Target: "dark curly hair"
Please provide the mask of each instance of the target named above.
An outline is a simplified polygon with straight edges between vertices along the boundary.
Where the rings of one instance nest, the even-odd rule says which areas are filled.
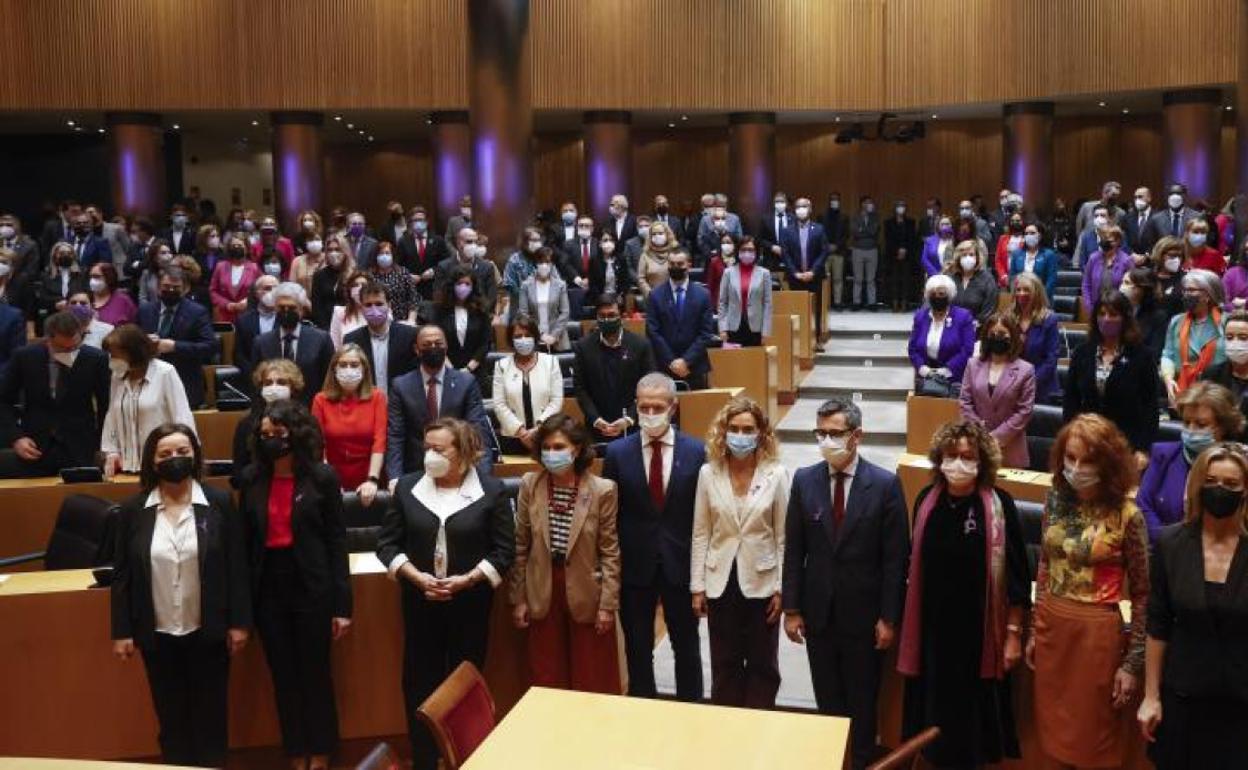
[[[975,420],[957,419],[944,424],[933,434],[928,454],[928,458],[934,483],[945,484],[941,466],[945,452],[954,448],[961,439],[966,439],[976,450],[978,457],[978,471],[975,486],[980,489],[988,489],[995,485],[997,471],[1001,466],[1002,458],[999,445],[996,440],[982,424]]]
[[[584,473],[591,465],[595,456],[592,436],[581,421],[574,417],[565,413],[559,413],[550,416],[539,425],[531,452],[534,460],[541,464],[542,443],[555,433],[562,433],[575,448],[576,454],[573,466],[578,476]]]
[[[250,440],[251,455],[266,475],[272,475],[273,463],[260,448],[262,423],[267,417],[271,422],[287,428],[292,458],[296,475],[306,473],[320,462],[324,452],[324,441],[320,426],[303,404],[292,400],[280,400],[267,405],[260,413],[255,423]]]
[[[460,280],[467,278],[471,280],[473,291],[465,302],[466,309],[471,313],[485,313],[478,292],[478,284],[476,276],[470,266],[456,265],[450,272],[449,276],[439,292],[438,301],[438,309],[450,313],[454,309],[456,302],[454,287]]]

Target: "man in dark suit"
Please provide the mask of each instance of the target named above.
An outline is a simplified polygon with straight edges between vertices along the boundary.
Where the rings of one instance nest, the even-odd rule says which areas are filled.
[[[566,201],[561,205],[560,217],[558,221],[551,224],[547,232],[548,244],[560,252],[565,243],[575,240],[578,217],[577,206],[571,201]]]
[[[809,198],[798,198],[795,206],[796,222],[781,235],[782,255],[784,267],[790,289],[806,291],[812,293],[812,305],[815,317],[816,349],[822,351],[822,346],[817,344],[823,328],[823,311],[820,287],[825,277],[825,266],[827,258],[827,241],[823,227],[811,219],[811,207]]]
[[[617,518],[622,569],[620,599],[620,619],[625,640],[629,696],[654,698],[656,694],[653,660],[655,611],[660,599],[674,654],[677,698],[684,701],[701,701],[703,694],[698,622],[692,611],[689,566],[697,479],[707,456],[702,442],[675,429],[670,422],[676,406],[675,383],[662,373],[651,373],[638,381],[635,393],[642,431],[608,445],[603,466],[603,477],[616,483],[619,490]]]
[[[128,254],[126,263],[123,268],[123,277],[132,281],[137,281],[148,262],[148,251],[155,238],[155,225],[146,217],[137,217],[131,222]]]
[[[110,378],[108,355],[98,349],[82,345],[81,323],[69,312],[59,312],[47,317],[44,326],[46,340],[21,347],[14,354],[0,383],[0,445],[14,450],[0,459],[0,477],[30,477],[54,475],[64,468],[96,464],[103,422],[109,406]]]
[[[251,372],[256,362],[254,355],[254,344],[256,339],[263,334],[272,331],[276,324],[275,297],[272,292],[279,282],[275,276],[263,275],[256,279],[251,291],[253,298],[252,306],[237,317],[234,323],[235,332],[233,356],[233,364],[245,375]],[[246,377],[246,382],[250,388],[250,378]]]
[[[257,337],[254,344],[252,366],[269,359],[284,358],[295,361],[303,376],[305,385],[300,399],[309,406],[313,398],[322,388],[334,353],[333,343],[328,333],[302,320],[310,308],[306,293],[299,283],[285,282],[277,285],[273,290],[276,324],[272,330]]]
[[[629,203],[627,197],[621,194],[617,194],[612,196],[609,206],[609,217],[601,225],[602,231],[611,233],[616,239],[618,244],[637,236],[637,227],[635,218],[629,211]]]
[[[81,211],[81,204],[73,200],[64,200],[59,204],[56,214],[45,222],[39,240],[40,252],[45,260],[52,246],[59,241],[72,242],[74,234],[72,222],[75,215]]]
[[[385,466],[391,490],[402,475],[424,469],[424,426],[439,417],[453,417],[468,422],[476,427],[487,453],[478,466],[479,471],[488,473],[492,467],[491,450],[495,445],[492,428],[487,417],[476,378],[470,373],[450,368],[446,361],[447,345],[445,335],[440,327],[429,324],[417,329],[415,351],[420,363],[418,367],[392,381],[389,393]]]
[[[27,343],[26,320],[22,312],[17,308],[7,304],[0,304],[0,383],[8,370],[10,362],[15,352]]]
[[[901,616],[909,546],[907,509],[898,477],[860,457],[858,451],[863,435],[860,408],[850,399],[835,396],[818,409],[816,435],[825,461],[798,470],[793,479],[785,525],[786,535],[782,582],[785,632],[793,642],[806,645],[817,706],[821,713],[851,717],[852,768],[859,770],[869,764],[875,753],[877,700],[884,652],[892,645]]]
[[[345,335],[344,342],[356,344],[365,352],[376,386],[384,393],[388,394],[390,385],[393,380],[411,371],[416,365],[415,351],[416,327],[392,321],[387,292],[383,285],[374,282],[365,286],[359,293],[366,325]]]
[[[844,305],[844,270],[847,257],[850,226],[848,215],[841,209],[840,193],[835,191],[830,194],[828,206],[822,220],[824,231],[828,246],[828,268],[832,281],[831,310],[841,310]]]
[[[423,301],[430,301],[433,297],[435,271],[440,263],[452,257],[450,248],[445,240],[438,235],[430,233],[427,213],[423,206],[415,206],[409,212],[409,224],[397,245],[399,263],[413,275],[417,282],[417,290]]]
[[[463,195],[459,202],[459,213],[449,219],[445,237],[446,241],[451,243],[455,242],[460,231],[465,228],[473,227],[474,223],[472,216],[473,212],[472,207],[472,200],[470,195]]]
[[[942,205],[941,200],[937,197],[931,197],[926,202],[926,209],[924,215],[920,220],[918,224],[918,235],[920,239],[926,238],[936,233],[939,221],[942,215]],[[827,226],[825,222],[825,232],[827,232]]]
[[[597,442],[610,441],[622,436],[637,423],[635,388],[641,377],[655,370],[652,350],[647,340],[624,329],[618,297],[605,292],[595,300],[597,330],[585,335],[574,344],[574,385],[578,404],[584,416],[585,424],[591,427]]]
[[[435,297],[442,290],[449,291],[450,276],[457,265],[462,265],[470,268],[474,274],[476,292],[487,312],[493,312],[497,302],[499,284],[498,271],[493,263],[485,259],[486,247],[480,243],[480,237],[472,228],[465,228],[458,233],[454,253],[436,265],[433,281]]]
[[[347,240],[354,256],[357,269],[362,270],[370,270],[374,265],[374,259],[377,252],[378,240],[368,234],[365,216],[359,212],[350,212],[347,217]]]
[[[780,269],[782,263],[783,247],[781,241],[784,232],[794,223],[793,214],[789,211],[788,198],[784,192],[776,192],[773,198],[773,212],[763,217],[759,222],[757,244],[765,266],[773,270]]]
[[[73,246],[78,263],[85,271],[98,262],[113,264],[113,260],[111,247],[106,239],[95,234],[90,217],[85,211],[80,210],[72,219],[73,235],[69,245]]]
[[[915,220],[907,214],[906,202],[900,199],[895,202],[892,216],[884,222],[883,230],[884,240],[884,267],[886,286],[884,302],[891,303],[894,312],[903,312],[919,297],[915,287],[918,277],[920,247]]]
[[[169,243],[174,254],[183,254],[192,255],[195,250],[195,232],[187,207],[182,204],[176,204],[171,208],[170,221],[170,227],[162,231],[159,237]]]
[[[205,389],[203,366],[209,363],[217,349],[217,342],[212,326],[211,316],[205,307],[186,297],[190,283],[181,269],[171,265],[161,271],[159,282],[160,300],[144,303],[138,308],[137,323],[157,344],[160,357],[177,369],[191,407],[196,408],[204,403]]]
[[[571,287],[575,286],[584,289],[587,285],[591,265],[599,260],[599,240],[593,237],[594,225],[591,217],[583,215],[577,221],[573,239],[564,243],[561,248],[560,257],[556,263],[556,268],[565,282]]]
[[[709,364],[706,347],[716,334],[712,304],[708,291],[702,284],[694,283],[688,279],[690,257],[683,249],[671,253],[669,260],[669,280],[654,288],[647,303],[646,324],[647,336],[653,350],[657,367],[674,378],[686,381],[691,389],[706,389]]]
[[[1152,246],[1151,235],[1148,225],[1154,213],[1151,203],[1151,191],[1146,187],[1138,187],[1134,193],[1134,206],[1119,223],[1124,232],[1125,244],[1133,254],[1150,254]]]
[[[636,217],[638,231],[636,236],[621,244],[617,244],[617,254],[622,249],[623,256],[632,272],[635,276],[641,254],[644,249],[646,240],[648,239],[652,220],[648,215],[642,214]],[[675,232],[675,237],[683,243],[684,232]]]
[[[1183,238],[1186,226],[1189,221],[1198,217],[1199,213],[1186,205],[1188,192],[1185,184],[1171,184],[1167,191],[1166,209],[1156,212],[1149,221],[1148,236],[1154,244],[1163,237]]]
[[[694,250],[694,256],[703,260],[707,256],[700,251],[699,235],[703,230],[703,221],[710,217],[715,206],[715,195],[711,193],[703,193],[700,198],[701,207],[698,213],[685,217],[685,232],[683,236],[684,243],[690,248]]]
[[[654,215],[648,218],[649,222],[661,222],[669,227],[677,239],[684,243],[685,233],[685,224],[682,218],[671,212],[667,195],[657,194],[654,200]],[[641,225],[641,216],[638,215],[638,229]]]

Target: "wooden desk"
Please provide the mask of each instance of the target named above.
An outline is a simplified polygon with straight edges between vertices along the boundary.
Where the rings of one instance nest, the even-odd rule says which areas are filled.
[[[211,410],[198,410],[193,413],[196,430],[202,446],[205,459],[233,459],[233,438],[238,424],[248,412],[244,410],[223,412],[213,409]]]
[[[775,346],[732,349],[709,348],[708,352],[711,368],[709,383],[712,388],[742,387],[746,395],[758,402],[772,421],[778,419],[779,412],[777,382],[778,378],[777,365],[778,354]]]
[[[700,440],[705,440],[716,416],[720,410],[731,398],[744,392],[743,388],[713,388],[705,390],[677,393],[680,427],[682,431]]]
[[[777,375],[778,403],[782,405],[791,405],[795,402],[797,385],[800,374],[800,363],[798,353],[798,348],[800,341],[800,321],[797,316],[791,315],[772,314],[772,335],[763,338],[763,344],[777,347]]]
[[[166,769],[175,770],[184,766],[114,762],[86,760],[49,759],[24,757],[14,758],[0,757],[0,770],[157,770]]]
[[[1043,504],[1052,484],[1052,475],[1045,473],[1019,469],[1001,469],[998,473],[998,486],[1016,499]],[[906,501],[910,507],[923,487],[931,483],[931,466],[925,455],[905,453],[899,458],[897,472],[901,480]]]
[[[919,396],[910,393],[907,400],[906,443],[906,451],[918,455],[927,455],[933,434],[944,424],[960,416],[959,402],[955,399],[949,399]]]
[[[809,292],[785,290],[772,292],[773,314],[794,315],[799,318],[799,343],[797,347],[800,368],[805,371],[813,368],[814,357],[812,297]]]
[[[776,767],[822,769],[841,768],[848,740],[849,719],[841,718],[580,693],[534,687],[529,690],[464,765],[465,770],[543,770],[547,768],[652,769],[686,770],[694,767],[753,768],[760,770]]]

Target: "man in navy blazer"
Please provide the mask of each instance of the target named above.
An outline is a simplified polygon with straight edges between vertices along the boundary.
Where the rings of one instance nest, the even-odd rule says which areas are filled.
[[[189,282],[181,269],[174,265],[162,269],[159,280],[160,300],[144,303],[138,308],[137,323],[149,336],[157,340],[159,357],[173,365],[178,372],[191,407],[196,408],[204,403],[205,387],[202,367],[210,362],[217,348],[217,341],[213,331],[210,313],[206,308],[185,296],[189,288]]]
[[[366,285],[360,292],[360,301],[366,321],[365,325],[344,336],[344,342],[358,345],[365,353],[376,387],[388,394],[391,381],[411,371],[417,364],[413,352],[416,348],[417,329],[411,325],[392,320],[386,287],[376,282]]]
[[[907,510],[899,477],[861,458],[858,451],[863,435],[861,410],[852,400],[834,396],[818,408],[816,435],[824,461],[798,470],[793,479],[786,518],[782,584],[785,632],[793,642],[806,644],[817,707],[823,713],[851,718],[852,767],[857,770],[868,765],[875,753],[877,699],[884,652],[892,645],[902,612],[909,543]]]
[[[251,386],[249,375],[255,365],[254,348],[256,339],[276,327],[275,297],[272,293],[279,282],[277,277],[269,275],[261,275],[254,283],[251,292],[255,301],[250,308],[239,315],[234,322],[235,335],[234,340],[233,363],[243,374],[248,390]]]
[[[387,442],[385,457],[385,467],[392,492],[397,480],[404,474],[424,470],[424,426],[440,417],[452,417],[474,424],[487,452],[478,465],[478,472],[489,474],[492,468],[491,449],[496,445],[476,379],[471,373],[446,366],[447,343],[443,330],[435,324],[427,324],[417,329],[415,351],[420,361],[419,367],[391,381],[388,399]],[[431,414],[428,396],[432,384],[438,408]]]
[[[646,323],[647,335],[655,355],[656,367],[677,379],[686,381],[691,389],[704,389],[707,385],[707,373],[710,368],[706,348],[709,341],[715,338],[715,327],[711,299],[707,290],[702,284],[691,282],[688,277],[690,257],[683,249],[672,253],[669,259],[669,280],[654,288],[647,302]]]
[[[824,280],[828,246],[823,226],[812,220],[811,205],[809,198],[799,198],[795,203],[795,222],[780,235],[784,268],[791,289],[807,291],[812,294],[815,323],[817,350],[823,350],[817,341],[821,337],[824,322],[820,288]]]
[[[666,375],[656,372],[645,375],[637,384],[636,395],[641,431],[608,444],[602,476],[617,483],[619,493],[617,520],[622,569],[620,615],[625,642],[630,696],[656,697],[653,657],[655,608],[660,599],[674,654],[677,699],[696,702],[704,697],[698,623],[693,613],[690,589],[690,562],[694,506],[699,472],[705,461],[705,448],[700,440],[677,431],[670,423],[676,404],[675,383]]]
[[[26,321],[22,312],[16,308],[7,304],[0,304],[0,382],[8,371],[10,361],[15,351],[27,343]]]
[[[98,262],[113,263],[112,247],[104,237],[95,234],[90,215],[85,211],[80,210],[72,218],[73,236],[69,243],[73,247],[80,266],[86,270]]]
[[[301,371],[304,381],[304,387],[299,400],[310,406],[313,398],[322,388],[334,354],[333,342],[328,333],[303,320],[311,306],[302,285],[295,282],[285,282],[277,285],[273,290],[276,323],[271,330],[256,337],[252,351],[251,363],[253,368],[261,362],[277,358],[291,358]]]

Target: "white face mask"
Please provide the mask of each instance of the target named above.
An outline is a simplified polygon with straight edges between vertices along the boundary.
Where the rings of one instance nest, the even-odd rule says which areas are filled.
[[[52,357],[56,362],[68,367],[72,367],[78,354],[78,349],[74,349],[73,351],[65,352],[53,352]]]
[[[977,477],[979,464],[975,461],[969,461],[959,458],[947,458],[942,461],[941,470],[948,483],[959,486],[964,485]]]
[[[306,249],[308,253],[318,255],[322,252],[323,246],[323,242],[319,240],[310,240],[306,242]]]
[[[291,396],[291,390],[288,385],[273,384],[262,386],[261,395],[265,402],[270,403],[281,400],[288,400]]]
[[[1063,475],[1072,488],[1077,491],[1081,491],[1094,485],[1099,482],[1099,475],[1095,469],[1087,467],[1076,468],[1068,463],[1064,463]]]
[[[843,464],[851,453],[848,447],[849,440],[847,436],[842,437],[828,437],[819,439],[818,444],[821,454],[825,461],[830,464],[837,465]]]
[[[1148,208],[1149,202],[1143,198],[1137,197],[1135,200],[1135,206],[1137,210],[1142,211]]]
[[[220,248],[221,242],[221,238],[217,236],[213,236],[207,239],[207,245],[209,249],[216,250]]]
[[[809,212],[809,207],[805,206],[800,206],[795,209],[796,216],[800,219],[804,220],[808,218]]]
[[[602,253],[609,256],[615,251],[615,244],[610,241],[604,241],[600,243],[599,248]]]
[[[315,220],[309,218],[303,220],[302,224],[305,230],[311,230],[315,228]]]
[[[774,204],[775,211],[778,213],[784,213],[787,208],[786,202],[782,201],[775,201]]]
[[[1181,208],[1183,204],[1183,197],[1178,194],[1172,194],[1168,196],[1167,202],[1170,208],[1176,210]]]
[[[578,237],[582,239],[589,239],[592,233],[591,229],[585,228],[578,228],[577,233]]]
[[[543,279],[550,278],[552,266],[547,262],[545,263],[541,263],[536,266],[536,270],[537,276]]]
[[[7,240],[14,238],[15,233],[15,228],[10,225],[0,225],[0,239]]]
[[[978,260],[976,256],[968,255],[966,256],[962,256],[959,260],[959,264],[964,272],[972,272],[978,264]]]
[[[1040,239],[1039,234],[1024,234],[1024,244],[1030,249],[1034,249],[1039,245]]]
[[[529,254],[535,253],[542,247],[543,243],[541,240],[528,240],[526,246],[526,248]]]
[[[275,297],[271,289],[259,295],[259,303],[263,308],[271,309],[275,307]]]
[[[437,479],[445,477],[450,472],[450,463],[449,459],[431,449],[427,449],[424,458],[424,468],[425,472],[430,478]]]
[[[735,250],[734,244],[730,243],[723,243],[721,246],[721,255],[726,256],[732,255]]]
[[[471,207],[461,207],[459,211],[461,216],[466,219],[471,219],[472,210]]]
[[[1105,215],[1096,215],[1093,220],[1095,227],[1099,228],[1103,228],[1107,225],[1108,221],[1108,217]]]
[[[338,382],[341,386],[348,389],[352,389],[359,386],[363,378],[363,371],[361,367],[351,367],[341,366],[336,368],[335,374]]]
[[[344,262],[345,256],[342,251],[334,250],[327,254],[326,258],[330,266],[337,268]]]
[[[638,231],[640,238],[644,241],[649,235],[649,231],[650,229],[648,225],[642,225],[644,226],[639,226]]]
[[[393,255],[389,252],[380,252],[377,256],[377,263],[379,267],[388,268],[392,266],[393,262]]]
[[[11,271],[11,267],[9,263],[5,262],[0,262],[0,278],[7,277]]]
[[[1225,344],[1225,351],[1227,356],[1233,363],[1242,364],[1248,361],[1248,341],[1238,340],[1227,340]]]
[[[650,239],[653,246],[660,247],[666,246],[667,241],[667,236],[663,233],[657,233]]]
[[[535,339],[531,337],[514,337],[512,344],[515,352],[521,356],[526,357],[532,354],[535,349],[536,345]]]
[[[660,414],[639,414],[639,424],[646,435],[652,438],[658,438],[666,433],[670,425],[670,413],[664,412]]]
[[[1169,273],[1178,273],[1181,267],[1181,258],[1177,257],[1174,257],[1165,259],[1164,266]]]

